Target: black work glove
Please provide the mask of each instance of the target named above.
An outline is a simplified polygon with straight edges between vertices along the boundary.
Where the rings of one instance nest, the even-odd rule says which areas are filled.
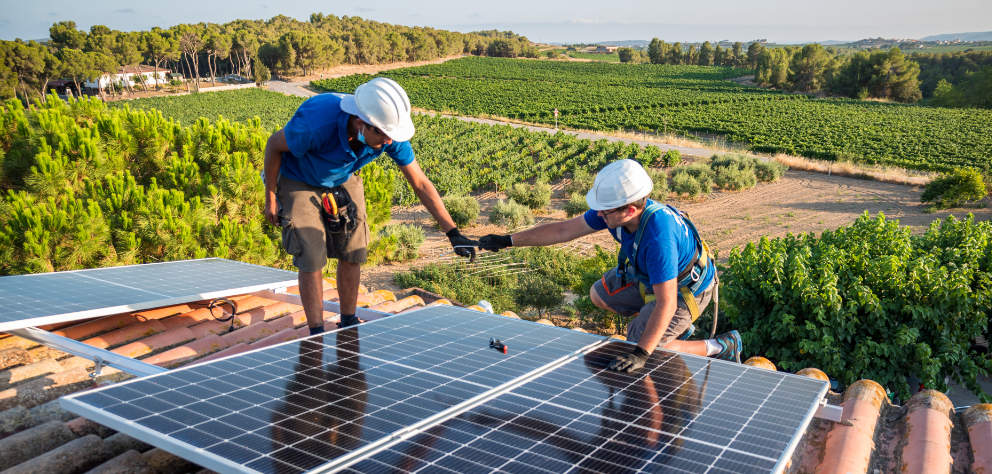
[[[514,246],[510,235],[489,234],[479,239],[479,248],[485,250],[496,252],[502,249]]]
[[[616,356],[613,361],[609,364],[608,369],[623,372],[627,372],[632,373],[642,368],[645,364],[650,354],[639,346],[637,346],[629,353]]]
[[[463,257],[469,257],[471,262],[473,262],[476,255],[475,247],[479,245],[478,241],[470,239],[461,234],[457,227],[455,227],[448,231],[446,234],[456,254]]]

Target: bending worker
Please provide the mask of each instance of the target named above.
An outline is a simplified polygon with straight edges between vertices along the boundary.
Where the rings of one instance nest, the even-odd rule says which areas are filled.
[[[626,159],[609,164],[598,173],[586,199],[591,210],[570,220],[542,225],[510,235],[490,234],[480,239],[480,249],[495,251],[512,246],[540,246],[569,241],[599,230],[608,229],[613,237],[621,244],[617,267],[606,273],[590,290],[590,296],[595,306],[626,316],[638,315],[628,325],[627,340],[637,344],[630,353],[618,356],[608,365],[613,370],[634,371],[642,367],[655,347],[740,362],[741,340],[737,330],[722,334],[713,339],[691,341],[676,339],[687,330],[712,298],[716,282],[715,265],[692,223],[673,207],[647,199],[653,188],[652,180],[638,162]]]
[[[359,170],[385,151],[399,167],[420,201],[439,224],[459,256],[474,257],[473,245],[478,244],[460,233],[443,204],[436,189],[417,163],[409,141],[414,134],[410,103],[407,94],[395,81],[385,78],[376,78],[356,88],[354,95],[320,94],[305,101],[285,126],[271,135],[266,144],[264,160],[265,201],[264,216],[271,224],[282,227],[282,244],[298,268],[299,291],[311,334],[323,331],[323,288],[322,271],[329,257],[337,259],[337,279],[340,307],[339,328],[357,324],[356,309],[361,265],[367,260],[369,237],[364,192]]]

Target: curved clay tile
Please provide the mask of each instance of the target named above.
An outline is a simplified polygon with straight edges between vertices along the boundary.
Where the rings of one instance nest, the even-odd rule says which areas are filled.
[[[777,371],[777,367],[771,361],[764,357],[758,356],[752,356],[745,361],[744,364],[745,365],[761,368],[773,371]]]
[[[823,459],[815,471],[819,473],[862,473],[867,471],[871,454],[874,448],[874,433],[882,404],[887,400],[886,392],[878,383],[871,380],[859,380],[848,387],[844,394],[842,421],[836,424],[828,434]]]
[[[964,412],[963,417],[968,432],[974,460],[971,469],[975,474],[992,474],[992,404],[978,404],[971,407]]]
[[[953,405],[944,393],[934,390],[924,390],[914,395],[906,404],[908,412],[906,419],[906,443],[903,448],[901,470],[905,473],[949,473],[953,461],[950,453]]]
[[[805,368],[796,373],[798,375],[805,376],[816,379],[824,381],[829,383],[830,381],[828,376],[821,370],[817,368]]]

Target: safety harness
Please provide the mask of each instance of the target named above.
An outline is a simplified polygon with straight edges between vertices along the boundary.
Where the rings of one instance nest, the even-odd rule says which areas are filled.
[[[697,243],[693,258],[680,272],[677,277],[678,290],[690,313],[692,322],[696,321],[699,317],[701,312],[694,295],[704,282],[703,278],[708,266],[713,264],[711,253],[687,214],[669,205],[652,202],[645,207],[640,218],[638,228],[634,236],[634,242],[632,246],[632,255],[627,255],[621,246],[618,256],[617,272],[622,286],[626,284],[626,278],[629,273],[639,284],[641,296],[646,304],[655,300],[655,295],[648,292],[651,288],[649,275],[637,266],[636,261],[637,254],[644,231],[652,215],[667,208],[675,215],[679,216],[687,226]],[[718,297],[718,279],[714,268],[714,331],[716,324]],[[621,227],[617,226],[616,231],[618,240],[620,239]]]

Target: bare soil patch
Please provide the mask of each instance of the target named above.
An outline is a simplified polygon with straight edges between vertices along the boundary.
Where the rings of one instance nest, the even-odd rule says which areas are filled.
[[[972,212],[977,220],[992,220],[992,208],[956,209],[927,214],[920,202],[922,187],[888,183],[812,172],[790,170],[778,181],[740,192],[717,192],[695,201],[670,200],[672,204],[689,213],[702,234],[721,261],[725,261],[731,250],[766,236],[771,238],[807,232],[817,233],[850,224],[865,212],[874,215],[880,212],[912,228],[915,233],[922,233],[933,220],[953,215],[963,217]],[[391,279],[395,273],[450,257],[450,245],[424,208],[420,205],[393,209],[392,223],[423,225],[427,237],[419,259],[409,262],[363,268],[363,283],[374,289],[400,290]],[[502,194],[489,192],[475,196],[480,202],[481,211],[476,225],[462,230],[469,237],[478,237],[490,233],[505,233],[506,229],[488,223],[489,211]],[[563,189],[566,180],[553,185],[555,191],[549,210],[536,216],[537,224],[567,219],[562,207],[566,199]],[[579,252],[595,243],[611,249],[615,245],[607,232],[596,232],[573,247]]]

